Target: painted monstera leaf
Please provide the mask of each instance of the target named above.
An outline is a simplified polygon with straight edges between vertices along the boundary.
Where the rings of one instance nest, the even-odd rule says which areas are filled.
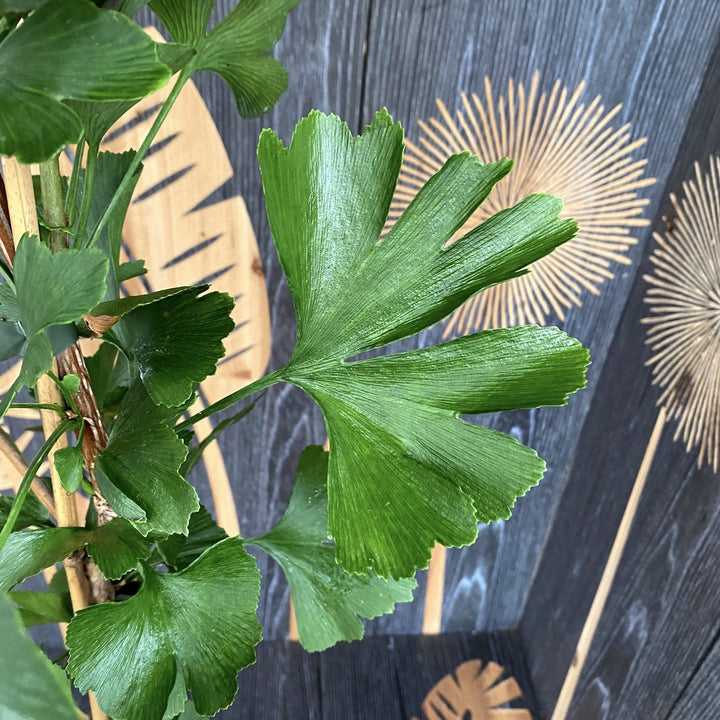
[[[449,246],[448,242],[513,165],[506,159],[484,165],[468,153],[453,156],[426,185],[380,243],[402,159],[403,131],[383,110],[357,138],[339,118],[314,112],[299,123],[288,148],[270,129],[262,133],[258,152],[270,226],[297,312],[297,342],[291,361],[274,376],[303,389],[321,406],[330,440],[328,479],[329,532],[336,544],[336,557],[348,572],[364,573],[371,569],[384,577],[408,577],[427,564],[434,542],[456,547],[474,542],[478,524],[509,517],[514,501],[540,480],[546,465],[535,453],[506,435],[464,421],[458,416],[566,403],[568,395],[584,385],[588,352],[556,328],[526,327],[485,332],[420,350],[354,361],[350,358],[419,332],[443,318],[480,290],[523,274],[527,266],[575,235],[577,224],[557,218],[563,203],[555,197],[536,194],[493,216]]]
[[[470,660],[458,666],[454,672],[443,677],[432,689],[425,698],[422,705],[423,720],[462,720],[470,716],[473,720],[531,720],[531,714],[527,709],[505,707],[506,703],[517,700],[522,697],[522,692],[514,677],[501,678],[505,672],[503,667],[492,661],[484,665],[481,660]]]

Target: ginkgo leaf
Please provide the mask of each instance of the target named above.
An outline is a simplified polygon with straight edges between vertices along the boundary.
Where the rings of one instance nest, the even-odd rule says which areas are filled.
[[[69,622],[73,615],[73,610],[69,592],[50,592],[15,591],[8,594],[17,606],[23,626],[28,627],[52,623]]]
[[[51,662],[24,631],[17,611],[10,600],[0,594],[0,635],[3,645],[3,651],[0,655],[0,717],[9,719],[36,718],[52,718],[56,720],[78,720],[77,711],[73,702],[69,683],[62,669]]]
[[[196,386],[215,371],[217,362],[226,353],[222,341],[235,327],[230,314],[235,306],[232,298],[226,293],[211,292],[201,295],[208,286],[203,285],[164,297],[150,304],[135,307],[113,326],[104,337],[122,349],[130,361],[133,374],[138,374],[154,402],[171,407],[179,406],[189,398]]]
[[[160,534],[187,533],[189,517],[200,508],[195,490],[178,472],[187,454],[187,448],[169,425],[182,410],[164,408],[154,403],[141,383],[136,382],[124,396],[120,412],[111,429],[107,446],[97,457],[95,470],[99,488],[103,496],[118,514],[134,522],[137,529],[144,535],[154,532]]]
[[[522,328],[515,331],[488,332],[423,350],[349,363],[352,356],[416,333],[442,318],[481,289],[513,277],[576,233],[574,221],[559,221],[560,200],[537,194],[494,216],[452,244],[446,244],[511,167],[509,160],[483,165],[467,153],[452,157],[429,181],[380,244],[380,239],[402,159],[402,129],[384,112],[377,113],[371,125],[356,139],[337,117],[314,112],[298,124],[289,148],[269,129],[262,133],[258,152],[270,226],[297,311],[297,340],[292,358],[276,377],[301,387],[318,403],[325,417],[331,446],[328,477],[329,529],[337,547],[336,557],[348,571],[362,573],[373,567],[381,576],[407,577],[426,565],[434,542],[457,546],[474,541],[478,523],[507,518],[516,499],[539,481],[546,467],[534,452],[505,435],[460,420],[457,415],[565,403],[568,394],[583,386],[588,352],[558,329]]]
[[[327,481],[328,455],[320,446],[309,446],[301,455],[289,504],[281,521],[266,535],[245,541],[266,550],[281,566],[288,580],[293,597],[300,643],[309,651],[323,650],[342,640],[349,641],[363,638],[364,628],[360,618],[370,619],[393,611],[396,603],[411,601],[416,584],[414,579],[395,581],[380,578],[372,572],[364,575],[350,575],[335,560],[333,546],[328,543],[327,526]]]
[[[260,579],[254,559],[245,552],[241,538],[229,538],[211,548],[185,570],[177,573],[158,573],[145,565],[142,570],[143,582],[139,592],[127,601],[93,606],[79,612],[68,626],[67,642],[70,652],[68,669],[80,691],[93,690],[102,709],[117,720],[159,720],[163,717],[178,673],[182,673],[185,686],[192,694],[195,707],[200,714],[211,715],[230,704],[237,691],[236,674],[255,660],[254,646],[261,640],[261,628],[256,616]]]
[[[0,401],[0,418],[4,415],[9,405],[22,386],[32,387],[40,376],[50,368],[53,355],[60,352],[74,342],[77,336],[71,322],[78,320],[103,298],[108,263],[102,251],[96,249],[76,250],[62,250],[54,254],[34,236],[25,234],[20,239],[14,261],[12,281],[6,281],[0,288],[0,319],[0,327],[4,326],[6,331],[1,333],[0,354],[9,358],[14,350],[23,357],[21,369],[15,382]]]
[[[24,13],[36,9],[47,2],[49,0],[0,0],[0,13],[8,13],[12,12],[17,13]]]
[[[79,139],[82,129],[78,115],[61,100],[67,99],[101,101],[131,100],[143,97],[162,86],[170,77],[170,69],[159,61],[155,44],[136,24],[120,13],[101,10],[85,0],[65,0],[61,2],[47,2],[29,15],[0,45],[0,65],[3,69],[0,85],[0,104],[4,108],[0,120],[0,154],[15,155],[23,163],[41,162],[49,159],[65,145]]]
[[[76,446],[69,446],[56,450],[54,456],[54,460],[57,472],[66,491],[71,493],[76,491],[80,485],[83,477],[83,460],[80,447]]]
[[[78,320],[103,298],[107,263],[104,254],[96,249],[76,250],[68,249],[52,254],[48,247],[38,241],[34,236],[25,235],[21,238],[15,257],[13,266],[16,299],[20,322],[25,333],[29,337],[49,327]]]
[[[98,351],[94,355],[84,358],[87,367],[96,401],[100,410],[104,412],[113,409],[119,405],[131,383],[127,359],[116,347],[109,343],[102,343]]]
[[[47,510],[34,495],[28,494],[24,501],[18,517],[14,525],[13,530],[18,530],[32,525],[40,527],[52,525]],[[14,497],[0,496],[0,531],[7,521],[10,510],[14,501]]]
[[[5,592],[29,577],[62,560],[78,549],[87,546],[89,553],[105,576],[111,579],[117,579],[138,566],[138,562],[149,555],[150,543],[140,536],[128,522],[121,518],[94,529],[87,529],[75,527],[56,527],[12,532],[0,553],[0,592]]]
[[[205,507],[201,506],[199,510],[190,517],[187,536],[180,534],[169,535],[165,540],[158,540],[157,546],[167,566],[174,570],[181,570],[186,568],[209,548],[228,537],[227,533],[221,528],[217,524]]]
[[[281,63],[267,55],[283,33],[287,14],[298,4],[299,0],[243,0],[219,23],[208,34],[208,25],[215,0],[152,0],[149,5],[161,19],[176,42],[194,47],[198,53],[190,60],[188,67],[193,70],[209,70],[218,73],[228,84],[233,92],[240,115],[246,117],[261,115],[273,106],[287,87],[288,75]]]

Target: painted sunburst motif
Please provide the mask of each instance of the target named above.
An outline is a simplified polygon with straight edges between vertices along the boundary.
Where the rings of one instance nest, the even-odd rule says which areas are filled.
[[[418,122],[422,134],[417,143],[406,141],[405,159],[388,221],[397,219],[431,175],[438,171],[450,155],[468,149],[486,163],[508,156],[516,162],[513,170],[496,188],[455,236],[461,236],[493,214],[536,192],[551,193],[564,199],[563,218],[573,217],[580,223],[578,236],[532,266],[530,273],[490,289],[471,299],[446,321],[445,336],[465,334],[480,329],[531,323],[544,324],[551,315],[562,321],[569,306],[580,305],[583,291],[599,295],[599,286],[613,275],[613,266],[630,262],[625,253],[636,242],[631,229],[649,224],[641,215],[648,201],[637,193],[655,181],[644,176],[645,159],[632,157],[646,139],[632,140],[630,126],[611,127],[622,106],[606,111],[599,96],[586,105],[581,102],[584,82],[571,93],[557,81],[549,94],[539,92],[540,76],[536,71],[527,91],[522,83],[508,82],[507,96],[494,97],[489,80],[485,78],[484,97],[462,94],[462,106],[454,118],[443,103],[437,100],[440,117]]]
[[[683,197],[670,196],[676,217],[666,220],[668,228],[663,234],[654,233],[656,245],[652,253],[653,272],[644,278],[650,285],[645,298],[651,314],[642,320],[648,327],[647,342],[653,353],[648,363],[652,368],[653,382],[663,388],[658,403],[664,407],[668,418],[678,420],[675,439],[682,437],[688,451],[699,447],[698,468],[707,460],[717,473],[720,462],[720,157],[710,157],[708,173],[702,173],[699,163],[695,163],[695,179],[683,183]]]
[[[422,706],[423,717],[427,720],[464,720],[468,718],[475,720],[531,720],[530,712],[524,709],[503,707],[509,703],[522,697],[522,692],[516,680],[512,676],[501,680],[505,672],[503,667],[492,661],[484,665],[482,661],[475,659],[463,663],[451,674],[446,675],[433,687],[424,700]]]

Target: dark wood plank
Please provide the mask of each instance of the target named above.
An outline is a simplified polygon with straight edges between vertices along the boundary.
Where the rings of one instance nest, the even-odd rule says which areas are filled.
[[[510,76],[527,82],[535,69],[541,70],[545,89],[559,76],[570,87],[587,78],[586,99],[600,93],[608,104],[626,102],[621,121],[632,121],[638,135],[648,135],[649,172],[661,180],[649,194],[654,215],[718,29],[720,9],[712,0],[670,1],[654,4],[634,0],[567,3],[550,0],[529,7],[519,0],[505,3],[502,13],[470,0],[425,1],[405,0],[305,0],[291,15],[277,54],[290,70],[290,88],[273,111],[260,121],[239,120],[230,93],[218,78],[204,74],[197,83],[220,127],[237,174],[217,196],[243,195],[255,226],[269,288],[274,338],[271,368],[279,366],[291,353],[294,336],[292,305],[273,250],[265,217],[255,155],[256,139],[261,126],[271,125],[287,140],[296,121],[313,106],[346,117],[355,131],[382,104],[406,124],[410,138],[416,136],[415,119],[434,114],[434,97],[441,97],[452,110],[458,103],[460,90],[478,90],[486,73],[499,89]],[[491,418],[489,423],[536,447],[550,463],[544,484],[520,501],[511,522],[482,528],[475,547],[450,553],[446,586],[446,629],[515,627],[519,622],[585,417],[588,411],[614,330],[636,271],[634,266],[605,285],[599,298],[584,296],[585,306],[570,313],[564,328],[591,346],[594,364],[588,390],[573,398],[569,407]],[[265,530],[279,518],[287,498],[298,455],[305,444],[325,439],[320,412],[298,391],[285,387],[272,389],[251,417],[227,433],[222,444],[234,486],[243,530],[250,535]],[[268,638],[283,638],[287,625],[287,585],[274,566],[261,556],[260,564],[264,577],[260,615]],[[388,618],[369,624],[369,632],[419,632],[423,605],[417,601]],[[640,231],[633,258],[638,259],[648,233]],[[422,344],[434,341],[439,335],[431,331],[419,339]],[[221,15],[231,2],[219,2]],[[686,42],[689,25],[694,42]]]
[[[440,636],[374,636],[353,644],[341,644],[321,654],[307,654],[297,644],[284,641],[268,641],[259,649],[258,664],[240,673],[238,697],[232,707],[217,716],[229,720],[261,719],[314,720],[407,720],[423,717],[420,712],[422,702],[437,682],[468,660],[496,661],[506,669],[503,677],[512,676],[517,680],[523,692],[523,697],[510,703],[510,707],[527,708],[537,717],[537,708],[518,633],[447,633]]]
[[[718,715],[718,703],[717,680],[720,670],[720,645],[716,638],[712,649],[704,659],[699,669],[676,702],[667,720],[686,720],[690,718],[694,720],[715,720]]]
[[[631,121],[637,136],[648,136],[649,174],[658,177],[659,183],[645,195],[652,201],[647,216],[654,215],[717,35],[720,19],[720,6],[711,1],[649,3],[638,0],[580,3],[546,2],[539,3],[505,2],[501,13],[483,3],[454,0],[421,3],[399,0],[374,4],[369,38],[368,65],[363,115],[366,121],[373,109],[384,104],[406,125],[410,138],[417,137],[416,119],[435,115],[434,98],[439,96],[452,111],[459,104],[459,91],[480,91],[485,74],[499,91],[510,76],[528,83],[534,69],[540,69],[545,90],[559,77],[572,89],[582,78],[588,79],[587,100],[600,93],[608,105],[625,102],[619,123]],[[540,486],[518,502],[512,521],[482,528],[475,546],[449,554],[445,589],[444,622],[445,629],[514,627],[519,621],[569,467],[576,450],[579,433],[593,397],[610,342],[636,272],[635,264],[605,284],[600,297],[584,296],[584,306],[571,310],[563,327],[591,347],[593,360],[588,389],[572,398],[568,407],[492,417],[489,424],[536,448],[548,461],[548,473]],[[420,631],[420,616],[418,610],[376,622],[378,632]],[[643,229],[633,234],[640,241],[630,254],[636,264],[649,233]],[[438,339],[438,333],[430,331],[420,341],[426,343]],[[693,44],[687,42],[688,24],[692,27]]]
[[[711,648],[720,627],[715,599],[720,591],[720,487],[710,468],[695,469],[696,455],[686,453],[683,445],[672,441],[673,427],[666,427],[623,559],[569,716],[585,720],[622,717],[667,717],[688,683],[694,690],[684,694],[689,708],[702,688],[701,675],[693,680],[698,664]],[[532,674],[543,711],[550,713],[563,680],[657,414],[657,394],[644,363],[649,357],[639,319],[647,314],[642,302],[647,286],[640,276],[651,269],[646,252],[599,382],[602,392],[596,394],[530,596],[522,624]],[[669,192],[681,193],[681,181],[689,177],[694,159],[705,163],[709,153],[720,151],[720,114],[713,99],[720,90],[720,43],[709,65],[652,229],[664,230],[661,216],[670,211]],[[679,715],[676,708],[674,717],[697,717],[693,714]],[[719,712],[716,700],[713,717]]]

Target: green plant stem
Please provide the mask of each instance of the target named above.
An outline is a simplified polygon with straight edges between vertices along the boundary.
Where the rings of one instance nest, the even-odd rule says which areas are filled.
[[[0,402],[0,421],[5,416],[13,400],[24,386],[19,375],[14,381],[10,388],[8,389]]]
[[[205,449],[224,431],[241,420],[251,412],[264,395],[264,391],[256,400],[236,414],[219,422],[205,438],[199,442],[197,446],[191,448],[179,472],[183,477],[187,477],[188,474],[200,460]]]
[[[174,427],[176,431],[186,428],[204,419],[237,403],[255,393],[265,389],[275,384],[280,381],[282,369],[267,375],[208,406],[208,407],[183,421]]]
[[[16,470],[23,476],[27,470],[28,466],[22,453],[11,436],[0,427],[0,451]],[[57,518],[57,511],[52,494],[37,476],[31,483],[33,492],[40,501],[45,507],[53,518]]]
[[[5,525],[0,533],[0,551],[10,534],[19,515],[32,483],[41,465],[58,440],[63,434],[77,428],[78,420],[65,420],[59,424],[45,442],[38,453],[28,467],[19,487],[12,505]]]
[[[10,405],[10,409],[35,409],[39,410],[44,409],[49,410],[53,410],[64,416],[65,412],[65,408],[59,404],[47,403],[14,403]]]
[[[66,196],[65,203],[68,215],[68,224],[71,228],[75,222],[75,217],[77,209],[77,196],[80,171],[84,154],[85,144],[84,133],[76,147],[71,176]]]
[[[112,199],[93,229],[86,246],[90,246],[95,244],[113,212],[126,190],[141,163],[143,158],[153,141],[181,91],[185,83],[191,76],[194,70],[190,62],[181,72],[172,90],[163,104],[154,122],[132,161]]]
[[[89,218],[95,174],[99,149],[98,145],[88,145],[88,149],[85,176],[83,186],[81,207],[77,225],[76,240],[80,248],[83,241],[87,228]]]
[[[40,171],[41,191],[45,220],[50,227],[61,228],[66,226],[61,177],[59,167],[59,158],[57,157],[40,165]],[[49,243],[51,252],[57,252],[68,247],[66,231],[59,229],[52,229],[50,233],[50,239]]]

